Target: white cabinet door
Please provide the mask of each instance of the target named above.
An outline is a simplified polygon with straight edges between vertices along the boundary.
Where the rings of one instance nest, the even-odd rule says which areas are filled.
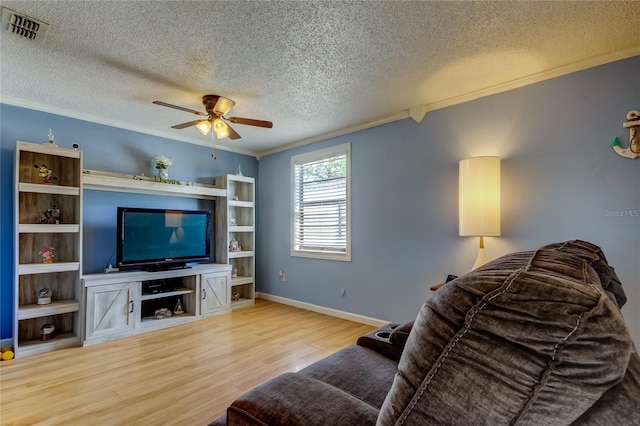
[[[112,335],[133,332],[137,327],[140,315],[140,306],[139,298],[141,286],[141,282],[130,282],[87,287],[86,333],[85,338],[87,340],[104,338]]]
[[[205,315],[227,307],[230,305],[230,296],[228,286],[228,276],[225,274],[203,274],[201,282],[202,283],[201,296],[201,314]]]

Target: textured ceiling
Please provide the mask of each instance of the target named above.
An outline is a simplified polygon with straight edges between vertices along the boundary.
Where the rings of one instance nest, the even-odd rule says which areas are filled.
[[[202,136],[194,127],[176,131],[169,126],[196,119],[196,115],[151,104],[154,99],[202,111],[201,96],[216,93],[237,101],[230,115],[273,121],[273,130],[234,124],[242,140],[216,140],[216,147],[257,155],[407,116],[409,108],[430,110],[564,73],[640,54],[640,2],[407,2],[209,1],[48,1],[3,1],[1,5],[50,24],[49,32],[43,44],[36,44],[5,31],[0,31],[0,101],[39,109],[193,143],[212,145],[211,137]]]

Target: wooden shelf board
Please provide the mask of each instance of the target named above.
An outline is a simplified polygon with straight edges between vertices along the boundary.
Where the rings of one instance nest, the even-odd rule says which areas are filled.
[[[72,300],[60,300],[52,301],[52,303],[44,305],[31,304],[27,305],[20,305],[18,312],[18,320],[23,320],[67,313],[72,312],[78,312],[80,308],[79,302]]]
[[[102,190],[106,191],[136,193],[155,195],[162,195],[191,198],[208,199],[214,199],[218,197],[226,197],[226,190],[212,186],[195,184],[193,185],[182,185],[157,182],[140,177],[134,177],[134,175],[123,175],[106,172],[91,170],[83,170],[82,180],[84,189]]]
[[[80,233],[80,224],[20,224],[18,228],[19,233]]]
[[[237,301],[232,301],[231,304],[232,309],[248,306],[256,304],[254,303],[256,302],[252,299],[241,298]]]
[[[157,327],[160,328],[178,324],[181,323],[191,321],[195,318],[194,314],[187,312],[179,315],[175,315],[175,314],[168,318],[162,319],[156,319],[153,317],[145,317],[141,319],[141,327],[148,328],[153,328]]]
[[[43,143],[39,144],[31,142],[19,141],[17,143],[17,149],[26,151],[58,156],[73,158],[80,158],[81,151],[72,150],[67,148],[61,148],[49,143]]]
[[[253,251],[229,251],[228,253],[228,257],[231,258],[236,258],[251,257],[255,256]]]
[[[254,203],[250,201],[249,201],[248,201],[228,200],[228,206],[231,207],[235,207],[252,208],[254,207]]]
[[[175,290],[170,292],[155,293],[153,294],[143,293],[141,296],[141,300],[143,301],[170,297],[173,296],[194,293],[196,290],[185,288],[179,288]]]
[[[252,226],[229,226],[228,229],[229,232],[252,232],[254,231],[254,227]]]
[[[80,188],[76,187],[64,186],[52,184],[40,184],[26,183],[22,182],[18,184],[18,188],[19,192],[24,192],[37,193],[48,194],[65,195],[78,196],[80,193]]]
[[[254,282],[254,278],[252,277],[239,276],[236,278],[232,278],[231,281],[231,287],[236,286],[250,284]]]
[[[71,346],[75,346],[80,344],[80,338],[73,333],[56,334],[54,332],[54,338],[46,341],[34,340],[19,341],[16,353],[16,357],[26,356],[46,352]]]
[[[79,262],[60,262],[56,263],[52,263],[48,264],[43,263],[31,264],[22,264],[18,265],[18,275],[42,274],[55,272],[59,272],[78,271],[80,266],[79,267]]]

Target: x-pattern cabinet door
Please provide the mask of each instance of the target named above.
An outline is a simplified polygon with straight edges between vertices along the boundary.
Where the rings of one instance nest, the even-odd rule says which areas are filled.
[[[107,285],[87,287],[86,339],[96,338],[124,332],[135,331],[140,309],[139,297],[141,285],[140,281]]]
[[[201,314],[207,314],[229,306],[230,304],[230,296],[228,288],[228,279],[227,275],[215,274],[202,274],[202,281],[201,308]]]

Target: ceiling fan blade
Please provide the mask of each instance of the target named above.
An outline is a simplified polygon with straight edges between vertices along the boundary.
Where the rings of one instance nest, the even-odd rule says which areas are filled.
[[[226,119],[233,123],[255,126],[266,128],[271,128],[273,127],[273,123],[269,121],[250,119],[246,118],[234,117],[230,117]]]
[[[238,139],[242,138],[241,137],[232,127],[227,124],[227,128],[228,134],[229,132],[228,138],[232,140]]]
[[[153,105],[154,104],[171,108],[176,109],[195,114],[205,116],[209,116],[207,115],[209,114],[198,111],[191,109],[170,104],[160,101],[153,101]]]
[[[176,125],[172,126],[171,127],[171,128],[178,129],[182,129],[193,126],[197,125],[201,120],[195,120],[193,121],[192,121]]]

